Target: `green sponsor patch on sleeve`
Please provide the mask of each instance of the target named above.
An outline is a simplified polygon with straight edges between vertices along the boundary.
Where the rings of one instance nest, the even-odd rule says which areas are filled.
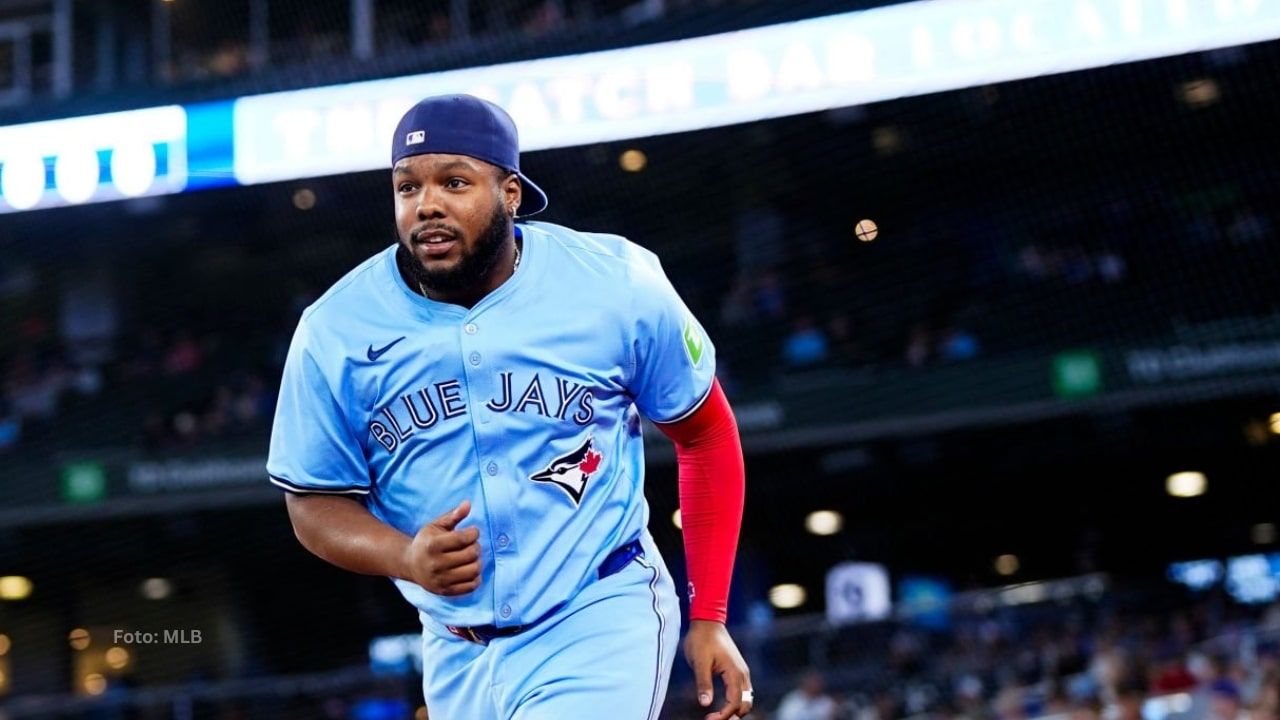
[[[683,327],[682,334],[683,343],[687,354],[693,366],[698,367],[702,359],[705,349],[705,342],[701,332],[691,316],[687,316]]]

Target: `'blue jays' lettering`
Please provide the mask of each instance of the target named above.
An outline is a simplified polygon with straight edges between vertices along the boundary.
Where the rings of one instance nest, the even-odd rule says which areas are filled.
[[[369,424],[369,430],[374,439],[389,452],[394,452],[417,432],[434,428],[439,421],[465,416],[469,410],[459,394],[460,383],[457,379],[433,384],[397,398],[398,402],[382,407]],[[554,403],[544,399],[542,375],[535,373],[516,401],[512,389],[512,372],[503,372],[501,376],[501,389],[499,397],[486,401],[484,406],[495,412],[511,412],[534,413],[549,419],[570,420],[580,426],[588,425],[594,417],[591,392],[586,385],[556,377]]]

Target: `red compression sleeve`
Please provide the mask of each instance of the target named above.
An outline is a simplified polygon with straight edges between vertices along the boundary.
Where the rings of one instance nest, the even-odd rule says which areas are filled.
[[[690,619],[726,622],[727,602],[742,520],[745,492],[745,472],[743,454],[735,418],[718,380],[714,380],[709,395],[700,408],[687,418],[675,423],[657,425],[675,444],[677,454],[680,507],[689,583]]]

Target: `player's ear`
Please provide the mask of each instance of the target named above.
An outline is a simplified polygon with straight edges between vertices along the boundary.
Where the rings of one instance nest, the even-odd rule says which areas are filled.
[[[514,217],[522,199],[522,185],[518,176],[514,173],[509,173],[502,182],[500,186],[501,196],[501,200],[505,207],[509,216]]]

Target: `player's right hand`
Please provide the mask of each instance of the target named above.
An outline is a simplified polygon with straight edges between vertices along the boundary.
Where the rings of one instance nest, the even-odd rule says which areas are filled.
[[[443,596],[459,596],[473,591],[479,586],[481,571],[480,560],[479,529],[474,526],[456,530],[458,523],[468,516],[471,509],[470,501],[465,501],[421,528],[406,549],[405,563],[407,578],[418,584],[431,593]]]

